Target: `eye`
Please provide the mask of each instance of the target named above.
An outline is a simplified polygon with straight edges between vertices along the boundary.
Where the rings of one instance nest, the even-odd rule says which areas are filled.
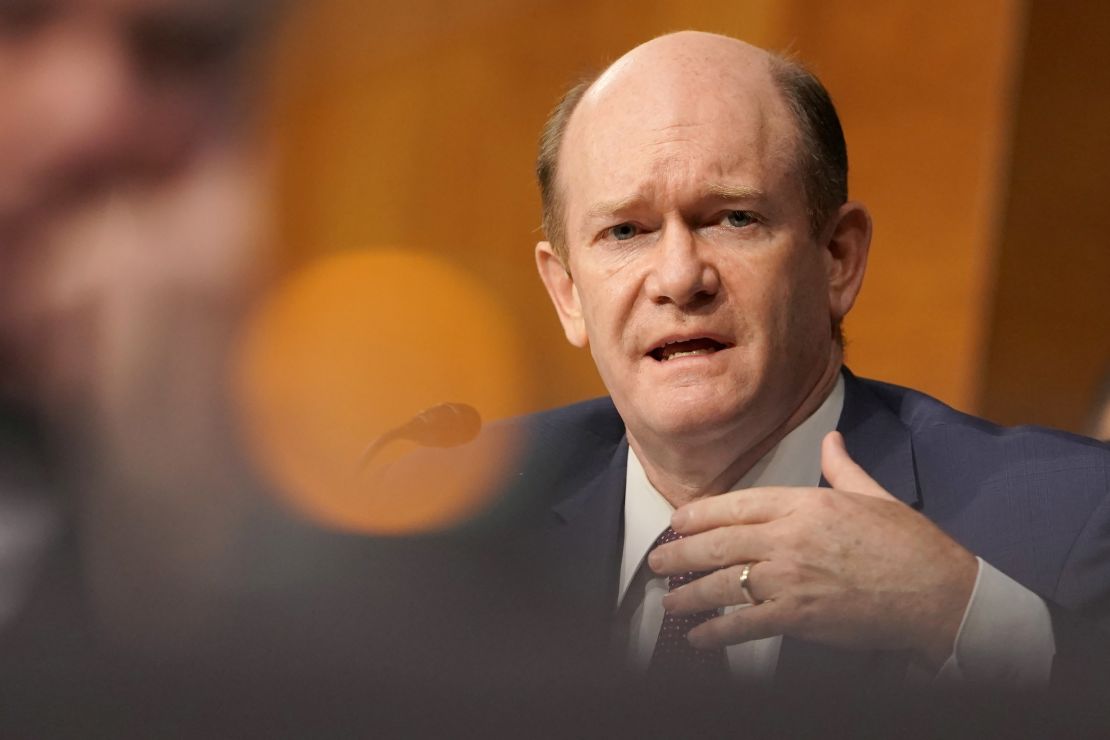
[[[623,223],[609,228],[606,232],[608,236],[617,241],[622,241],[630,239],[637,235],[638,231],[634,225],[629,223]]]
[[[724,219],[725,223],[730,226],[736,228],[741,228],[752,224],[756,222],[755,216],[749,211],[736,210],[728,212]]]

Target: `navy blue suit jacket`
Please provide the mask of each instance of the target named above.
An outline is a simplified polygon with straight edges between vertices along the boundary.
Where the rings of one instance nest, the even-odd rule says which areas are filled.
[[[1053,614],[1058,653],[1054,675],[1087,673],[1107,657],[1095,648],[1107,642],[1103,629],[1110,627],[1110,447],[1090,439],[1036,427],[1003,428],[956,411],[923,394],[902,387],[860,379],[845,370],[846,394],[839,426],[851,456],[892,495],[922,512],[962,545],[1048,601]],[[524,440],[524,452],[508,474],[505,495],[486,522],[500,520],[544,559],[546,573],[541,580],[529,564],[532,579],[541,581],[584,633],[611,634],[621,551],[627,442],[623,423],[609,398],[601,398],[495,425],[489,432]],[[880,684],[905,673],[905,655],[848,653],[789,639],[784,643],[778,673],[779,682],[866,675]]]

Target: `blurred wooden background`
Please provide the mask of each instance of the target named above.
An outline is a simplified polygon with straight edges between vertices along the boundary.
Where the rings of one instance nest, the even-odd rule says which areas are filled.
[[[568,83],[656,34],[686,28],[726,33],[763,46],[793,51],[820,74],[841,110],[850,149],[852,196],[871,206],[877,227],[863,296],[847,322],[849,365],[858,373],[920,388],[962,409],[1007,423],[1034,422],[1078,430],[1099,375],[1110,360],[1110,207],[1105,206],[1110,157],[1110,5],[1097,2],[1050,3],[1046,0],[840,0],[617,1],[610,0],[414,0],[380,3],[363,0],[313,0],[292,17],[280,45],[267,128],[279,152],[278,230],[284,264],[292,270],[325,256],[386,246],[408,249],[466,272],[505,312],[499,340],[518,362],[510,392],[488,397],[484,415],[496,417],[557,405],[603,392],[588,355],[567,345],[533,268],[532,247],[540,237],[538,197],[532,176],[537,134],[548,111]],[[405,322],[404,299],[380,321]],[[460,321],[458,332],[481,335],[483,327]],[[406,300],[422,301],[422,285],[411,284]]]

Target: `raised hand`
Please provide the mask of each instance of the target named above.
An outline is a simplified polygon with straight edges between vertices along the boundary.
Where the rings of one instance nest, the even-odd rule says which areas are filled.
[[[756,488],[719,495],[683,506],[674,513],[671,525],[686,538],[655,549],[648,558],[651,568],[661,575],[717,569],[712,573],[665,596],[663,605],[668,611],[689,612],[747,602],[739,584],[744,564],[750,563],[748,586],[757,606],[735,610],[693,629],[688,638],[698,647],[725,645],[782,634],[846,648],[910,650],[919,663],[936,669],[949,657],[978,572],[976,558],[919,513],[892,497],[849,457],[839,432],[827,435],[822,444],[822,472],[832,488]]]

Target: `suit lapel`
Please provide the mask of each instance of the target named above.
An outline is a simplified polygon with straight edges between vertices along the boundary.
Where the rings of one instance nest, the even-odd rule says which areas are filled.
[[[838,428],[843,435],[849,455],[882,486],[901,501],[916,508],[920,507],[920,497],[916,477],[912,441],[909,430],[897,415],[849,371],[845,368],[845,401]],[[820,485],[829,486],[823,477]]]
[[[557,554],[556,576],[569,593],[574,593],[580,605],[591,618],[606,624],[611,620],[616,600],[623,535],[623,512],[628,446],[623,437],[613,448],[602,451],[604,463],[596,475],[587,481],[571,496],[555,504],[551,510],[553,517],[546,537],[549,551]]]
[[[547,624],[552,625],[559,638],[569,638],[580,648],[584,642],[595,647],[609,636],[618,583],[622,543],[624,490],[628,449],[623,423],[612,404],[597,402],[568,420],[541,418],[522,434],[518,427],[508,430],[522,439],[524,451],[495,507],[473,531],[479,542],[503,541],[508,547],[497,555],[503,569],[512,573]]]
[[[838,429],[844,436],[847,449],[852,458],[882,486],[901,501],[916,508],[921,505],[915,470],[912,441],[909,431],[896,414],[849,371],[844,369],[845,399]],[[844,681],[859,688],[881,690],[904,680],[908,657],[902,653],[842,650],[787,637],[783,641],[776,678],[777,682],[784,685],[811,684],[836,685]],[[820,485],[828,488],[828,482],[822,477]]]

